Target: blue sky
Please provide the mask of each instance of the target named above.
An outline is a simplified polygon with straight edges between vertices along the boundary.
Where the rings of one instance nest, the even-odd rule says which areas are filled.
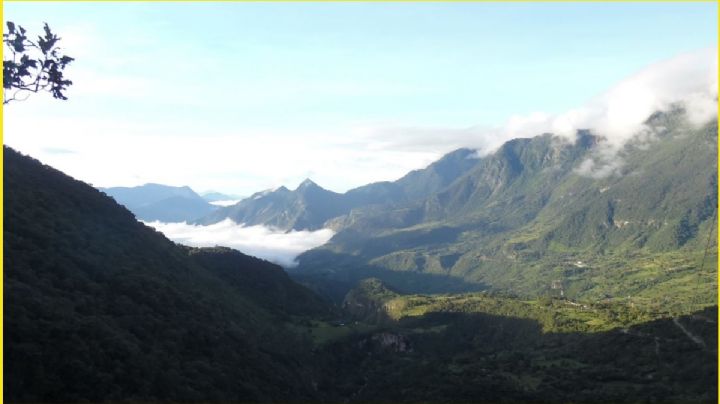
[[[717,46],[717,3],[261,3],[4,3],[4,17],[38,33],[44,20],[62,37],[66,53],[77,58],[67,76],[76,82],[63,103],[41,96],[5,107],[5,142],[96,186],[137,185],[148,182],[188,185],[199,191],[212,189],[246,195],[258,190],[281,185],[293,187],[308,175],[327,188],[340,191],[372,181],[396,179],[411,169],[420,168],[454,148],[487,144],[474,138],[485,128],[502,140],[508,119],[540,112],[553,116],[583,105],[645,67],[684,53]]]

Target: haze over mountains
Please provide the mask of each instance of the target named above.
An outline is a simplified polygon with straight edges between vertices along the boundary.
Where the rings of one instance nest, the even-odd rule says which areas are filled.
[[[188,187],[175,187],[158,184],[147,184],[137,187],[120,187],[98,188],[132,211],[138,219],[146,221],[178,222],[187,221],[206,215],[213,211],[216,207]]]

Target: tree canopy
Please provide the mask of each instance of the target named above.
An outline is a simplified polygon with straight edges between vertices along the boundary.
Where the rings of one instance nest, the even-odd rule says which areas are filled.
[[[44,24],[44,35],[39,35],[36,41],[29,39],[25,28],[10,21],[6,21],[7,32],[3,34],[3,40],[7,50],[3,63],[3,77],[4,99],[3,104],[7,104],[11,101],[18,101],[25,100],[32,93],[47,91],[56,99],[67,100],[64,92],[73,82],[64,77],[64,69],[75,59],[62,53],[58,43],[62,39],[52,32],[47,23]],[[24,92],[29,94],[23,96]]]

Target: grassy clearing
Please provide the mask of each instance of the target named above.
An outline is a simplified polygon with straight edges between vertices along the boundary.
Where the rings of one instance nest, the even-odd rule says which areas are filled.
[[[333,341],[347,337],[354,334],[359,334],[368,333],[377,329],[377,325],[371,325],[363,322],[351,321],[345,322],[341,320],[333,321],[329,321],[301,319],[296,319],[296,321],[289,325],[292,328],[297,332],[310,338],[315,345],[323,345]]]

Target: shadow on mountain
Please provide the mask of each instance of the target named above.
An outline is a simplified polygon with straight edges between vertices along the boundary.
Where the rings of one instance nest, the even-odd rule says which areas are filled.
[[[662,319],[623,329],[592,333],[574,332],[544,332],[542,322],[532,319],[476,313],[435,312],[403,319],[371,334],[354,336],[352,340],[338,341],[325,348],[325,366],[337,372],[318,387],[331,397],[344,398],[352,402],[434,402],[551,402],[556,403],[717,402],[717,306],[675,319]]]
[[[312,344],[283,321],[291,316],[304,315],[322,318],[333,313],[332,308],[308,290],[293,282],[279,266],[225,248],[199,249],[178,246],[154,230],[136,221],[132,213],[99,191],[56,170],[6,147],[4,151],[4,314],[4,401],[11,402],[269,402],[318,400],[313,387]]]
[[[297,281],[312,289],[317,293],[337,303],[342,302],[346,294],[362,280],[368,278],[378,278],[394,289],[404,294],[423,293],[427,294],[438,293],[465,293],[486,290],[487,286],[481,283],[472,283],[457,277],[446,274],[411,271],[394,271],[375,265],[369,264],[358,256],[318,249],[304,253],[298,267],[289,269],[290,276]]]

